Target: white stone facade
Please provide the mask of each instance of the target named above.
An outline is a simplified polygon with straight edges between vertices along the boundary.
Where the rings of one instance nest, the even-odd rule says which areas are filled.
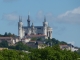
[[[30,25],[30,18],[28,14],[27,25],[28,26],[23,26],[22,19],[23,18],[19,18],[18,27],[18,34],[20,38],[21,39],[25,37],[25,36],[36,35],[45,35],[45,38],[51,37],[49,38],[52,39],[52,28],[48,26],[48,22],[46,22],[46,18],[44,18],[44,21],[42,26],[34,26],[32,22],[32,25]]]
[[[64,49],[73,51],[74,53],[74,51],[78,51],[78,48],[77,48],[70,44],[65,44],[67,45],[60,45],[60,49],[64,50]]]

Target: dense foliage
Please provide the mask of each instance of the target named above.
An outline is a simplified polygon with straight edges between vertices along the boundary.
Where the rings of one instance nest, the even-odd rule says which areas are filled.
[[[9,49],[21,50],[25,50],[29,51],[31,48],[27,46],[27,45],[20,41],[21,42],[16,43],[15,46],[8,46]]]
[[[1,42],[0,43],[0,47],[6,47],[7,49],[8,45],[8,42],[4,40]]]
[[[22,51],[10,50],[4,50],[0,51],[0,60],[77,60],[80,56],[75,52],[73,52],[65,50],[60,50],[59,46],[52,46],[54,47],[49,47],[42,49],[34,49],[29,52],[31,53],[20,52]]]
[[[1,51],[0,52],[0,60],[30,60],[27,54],[23,52],[14,50],[3,50]]]
[[[43,41],[47,44],[48,44],[52,43],[52,47],[53,45],[62,44],[68,44],[66,42],[62,41],[60,41],[54,38],[50,39],[50,38],[44,40],[41,38],[35,38],[37,37],[33,38],[30,40],[35,41]]]
[[[4,34],[0,34],[0,37],[16,37],[16,35],[9,32],[10,33],[5,32]]]
[[[18,50],[30,50],[31,48],[27,46],[27,45],[22,42],[21,41],[17,43],[13,46],[8,46],[8,42],[4,40],[1,42],[0,43],[0,47],[5,48],[13,49]]]
[[[32,60],[77,60],[80,56],[75,52],[73,52],[65,50],[60,50],[59,46],[56,46],[52,47],[48,47],[44,49],[38,49],[32,50],[31,57],[30,55],[31,59]]]
[[[66,42],[57,40],[58,39],[53,38],[51,39],[49,38],[45,40],[46,44],[49,44],[47,43],[51,44],[51,42],[53,47],[53,45],[62,44],[68,44]]]

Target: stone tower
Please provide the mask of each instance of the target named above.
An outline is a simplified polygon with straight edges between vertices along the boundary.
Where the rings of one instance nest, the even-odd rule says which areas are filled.
[[[47,35],[47,32],[48,22],[46,22],[46,17],[44,17],[43,28],[43,34],[46,35]]]
[[[18,28],[18,35],[20,39],[21,40],[23,36],[22,35],[22,28],[23,24],[22,21],[22,17],[19,16]]]

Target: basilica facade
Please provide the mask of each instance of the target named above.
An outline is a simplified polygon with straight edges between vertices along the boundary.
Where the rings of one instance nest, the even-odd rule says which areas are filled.
[[[28,14],[27,25],[28,26],[23,26],[22,18],[19,17],[18,28],[18,34],[20,38],[21,39],[22,39],[26,37],[26,38],[37,37],[42,37],[46,39],[47,39],[49,36],[51,40],[52,38],[52,31],[53,31],[51,27],[49,25],[48,27],[48,22],[46,21],[46,17],[44,17],[43,21],[43,25],[41,26],[34,26],[33,22],[31,26],[30,22],[31,24],[30,16]]]

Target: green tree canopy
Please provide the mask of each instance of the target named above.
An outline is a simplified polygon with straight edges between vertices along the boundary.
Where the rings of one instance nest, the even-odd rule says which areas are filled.
[[[0,42],[0,47],[8,47],[8,42],[6,40],[2,40],[1,44]]]

